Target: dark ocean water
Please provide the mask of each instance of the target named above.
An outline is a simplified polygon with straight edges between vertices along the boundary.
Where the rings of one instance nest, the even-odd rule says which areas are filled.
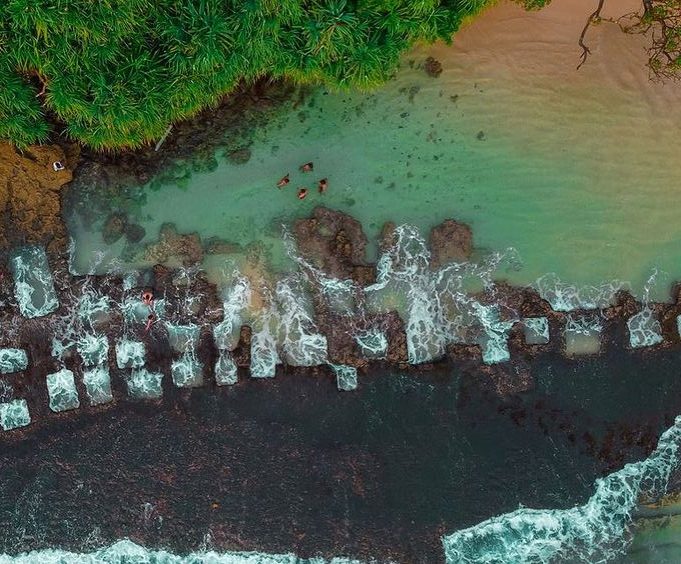
[[[681,411],[681,383],[678,351],[643,353],[611,347],[599,356],[572,360],[556,355],[540,356],[527,365],[536,384],[531,391],[501,399],[480,366],[457,362],[428,371],[399,372],[376,367],[361,379],[357,392],[339,393],[330,375],[312,376],[293,371],[281,372],[273,381],[244,377],[232,388],[205,387],[191,391],[176,389],[166,381],[163,402],[146,404],[125,400],[121,378],[113,376],[118,401],[107,410],[82,409],[37,426],[19,439],[10,433],[0,437],[0,552],[12,554],[50,546],[85,552],[127,537],[149,548],[163,548],[181,554],[209,546],[219,550],[254,550],[270,553],[293,552],[300,556],[322,555],[411,562],[443,562],[442,536],[520,506],[561,509],[584,503],[593,492],[594,480],[650,453],[660,434]]]

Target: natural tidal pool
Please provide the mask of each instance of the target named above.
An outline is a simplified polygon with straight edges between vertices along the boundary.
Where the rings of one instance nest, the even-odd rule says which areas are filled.
[[[576,285],[596,285],[615,279],[628,280],[639,295],[653,267],[668,275],[654,289],[654,298],[667,299],[669,280],[681,278],[680,203],[674,188],[681,180],[676,132],[681,122],[681,95],[676,87],[650,82],[645,64],[644,38],[623,34],[616,25],[604,23],[591,29],[588,38],[594,54],[578,72],[578,34],[593,6],[586,0],[562,0],[537,13],[528,13],[506,1],[496,5],[456,36],[453,46],[422,47],[406,55],[394,80],[372,93],[339,93],[316,89],[257,128],[248,140],[251,157],[245,164],[235,164],[218,152],[212,172],[192,172],[191,161],[182,162],[171,178],[153,180],[142,192],[134,191],[118,206],[147,231],[142,243],[156,240],[162,224],[173,223],[181,233],[194,232],[244,246],[256,242],[268,252],[272,265],[282,268],[287,264],[281,243],[281,227],[321,205],[348,212],[361,221],[373,246],[384,222],[411,223],[425,231],[449,216],[472,225],[478,247],[492,251],[516,248],[523,267],[502,274],[515,284],[527,284],[552,271],[562,280]],[[142,265],[154,260],[139,247],[124,249],[124,241],[104,246],[99,230],[106,217],[85,230],[77,217],[73,221],[77,269],[87,272],[96,250],[107,253],[99,266],[114,258]],[[422,68],[427,56],[433,56],[444,65],[440,77],[431,79]],[[607,4],[605,16],[617,16],[637,8],[636,1]],[[330,186],[324,195],[316,194],[316,180],[327,176]],[[291,173],[291,184],[280,191],[274,185],[285,173]],[[295,196],[298,186],[307,186],[311,193],[301,202]],[[298,173],[299,164],[314,161],[313,173]]]

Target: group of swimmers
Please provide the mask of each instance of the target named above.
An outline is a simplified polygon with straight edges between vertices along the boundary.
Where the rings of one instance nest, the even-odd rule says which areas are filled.
[[[318,192],[321,194],[325,193],[328,187],[328,178],[324,178],[318,181]],[[288,185],[290,181],[290,175],[288,173],[277,182],[277,187],[280,189]],[[313,171],[314,166],[312,162],[307,162],[299,167],[299,170],[304,173]],[[308,189],[304,187],[299,187],[297,197],[301,200],[305,198],[308,193]]]

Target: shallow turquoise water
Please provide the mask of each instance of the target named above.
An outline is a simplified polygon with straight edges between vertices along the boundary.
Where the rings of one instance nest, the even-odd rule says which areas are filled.
[[[639,43],[608,26],[593,31],[600,55],[576,73],[573,34],[582,20],[550,9],[528,16],[516,7],[502,3],[459,35],[454,45],[420,49],[407,56],[395,80],[369,95],[316,91],[305,102],[256,131],[250,162],[235,166],[219,155],[216,171],[192,174],[188,181],[147,189],[145,204],[127,210],[147,229],[147,242],[154,239],[162,223],[173,222],[179,230],[244,244],[258,242],[268,249],[273,266],[284,266],[280,228],[321,204],[350,213],[361,221],[373,244],[384,222],[413,223],[424,231],[449,216],[471,224],[477,247],[489,250],[517,249],[524,268],[499,274],[518,284],[529,284],[545,273],[556,272],[562,280],[579,285],[596,284],[616,278],[629,281],[638,294],[654,266],[669,275],[659,277],[654,297],[666,298],[670,278],[681,278],[681,202],[674,187],[681,183],[681,170],[674,165],[679,154],[675,131],[681,120],[679,90],[650,83],[640,58]],[[107,249],[112,257],[121,253],[121,246],[105,247],[99,235],[75,230],[79,267],[90,263],[93,250]],[[444,71],[439,78],[429,78],[421,66],[429,53],[443,62]],[[633,61],[624,70],[612,64],[612,50]],[[329,189],[325,195],[316,194],[316,180],[329,178]],[[291,185],[280,191],[275,187],[276,180],[291,172]],[[314,173],[297,173],[300,163],[314,161]],[[304,202],[295,197],[299,185],[312,189]],[[584,0],[568,0],[570,4],[588,7]]]

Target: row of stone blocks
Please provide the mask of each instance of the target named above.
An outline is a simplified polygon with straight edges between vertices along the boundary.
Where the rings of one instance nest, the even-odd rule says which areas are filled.
[[[126,381],[129,395],[136,399],[159,399],[162,395],[162,382],[163,374],[149,371],[145,366],[145,345],[138,341],[123,340],[116,345],[116,363],[119,369],[128,371]],[[105,404],[113,400],[109,370],[107,362],[109,346],[106,336],[92,335],[79,343],[77,347],[84,364],[83,383],[91,405]],[[203,367],[194,354],[198,337],[198,327],[176,327],[180,332],[171,334],[171,346],[182,355],[171,363],[171,378],[177,387],[195,387],[203,384]],[[80,403],[73,372],[65,368],[54,373],[48,374],[46,378],[50,409],[57,412],[80,408]],[[8,430],[28,425],[31,421],[26,400],[17,399],[0,404],[0,428]],[[549,323],[546,317],[524,318],[522,322],[525,341],[529,346],[549,343]],[[220,349],[215,368],[215,377],[217,385],[230,385],[237,383],[237,367],[229,351]],[[20,349],[0,349],[0,374],[6,374],[26,370],[28,363],[26,352]],[[357,388],[357,370],[350,366],[329,364],[336,376],[338,389],[343,390],[352,390]],[[641,346],[659,343],[658,339],[636,340],[636,334],[631,331],[631,346]],[[509,359],[501,353],[494,362],[502,362]],[[681,316],[678,329],[681,335]],[[381,346],[388,346],[386,340]],[[187,330],[192,334],[182,334]]]
[[[144,343],[137,341],[123,340],[116,345],[116,364],[119,369],[127,371],[126,382],[129,396],[135,399],[161,399],[163,373],[149,371],[145,365],[146,353]],[[108,361],[108,342],[105,336],[96,336],[79,344],[78,351],[83,361],[83,382],[90,405],[100,405],[113,401]],[[63,368],[59,371],[46,375],[46,383],[50,409],[56,413],[80,408],[80,401],[74,374],[71,370]],[[181,357],[171,363],[171,377],[175,386],[187,388],[203,385],[203,365],[195,358],[194,348],[190,347],[182,351]],[[28,405],[25,399],[17,399],[0,404],[0,428],[6,431],[30,425],[31,421]],[[9,374],[25,370],[29,364],[25,350],[5,348],[0,350],[0,373]],[[216,384],[221,385],[231,385],[237,383],[237,366],[228,351],[220,351],[215,370]],[[357,375],[355,367],[330,365],[337,376],[338,386],[342,391],[357,388]]]

